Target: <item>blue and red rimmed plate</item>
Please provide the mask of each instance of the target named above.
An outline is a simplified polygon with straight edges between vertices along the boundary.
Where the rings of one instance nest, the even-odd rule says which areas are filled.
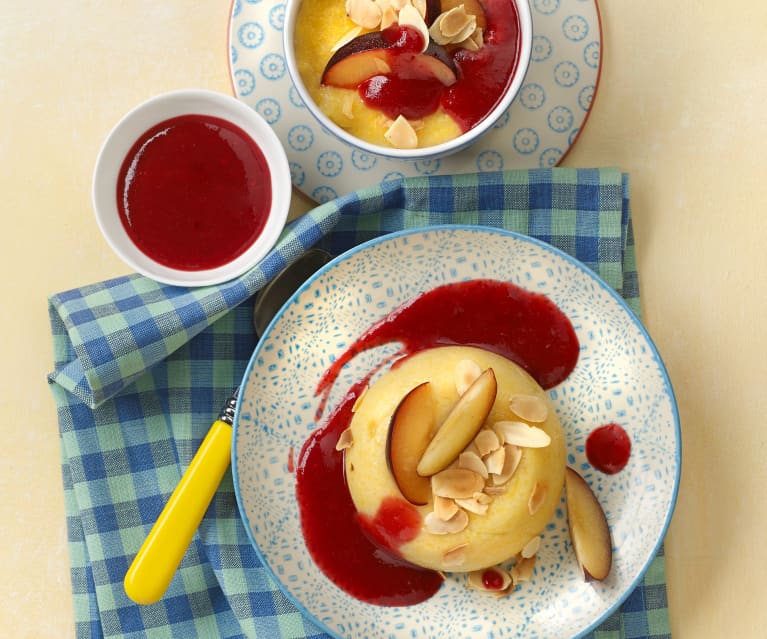
[[[262,560],[289,598],[327,632],[344,639],[432,639],[474,637],[514,637],[518,639],[574,639],[599,626],[638,585],[660,546],[673,511],[680,474],[680,428],[674,396],[664,365],[648,334],[621,298],[587,267],[548,245],[514,233],[468,226],[444,226],[392,234],[372,241],[340,256],[314,275],[283,307],[263,336],[248,366],[236,415],[233,448],[233,469],[237,500],[249,535]],[[566,380],[549,391],[567,436],[568,463],[586,478],[606,511],[614,546],[612,572],[605,582],[585,583],[570,546],[564,502],[545,532],[532,582],[522,584],[509,598],[500,599],[468,589],[459,579],[448,578],[434,597],[410,607],[377,607],[352,598],[330,582],[311,560],[302,535],[295,493],[295,475],[289,461],[314,429],[320,398],[313,393],[329,364],[370,325],[409,298],[444,283],[480,277],[504,280],[549,297],[572,321],[581,347],[578,365]],[[633,442],[629,464],[615,476],[599,473],[587,463],[584,441],[594,427],[612,422],[621,423]],[[356,358],[344,368],[330,396],[329,406],[337,405],[346,390],[373,368],[386,351],[379,350]]]
[[[531,63],[520,93],[504,117],[479,141],[470,148],[446,158],[422,161],[401,161],[382,158],[353,149],[322,128],[300,100],[287,71],[282,40],[284,4],[281,0],[233,0],[229,35],[231,79],[236,96],[254,109],[271,124],[282,141],[289,159],[293,184],[303,193],[320,203],[366,186],[401,177],[543,167],[548,168],[558,164],[574,143],[586,121],[597,90],[601,64],[602,33],[598,8],[595,0],[530,0],[534,34]]]

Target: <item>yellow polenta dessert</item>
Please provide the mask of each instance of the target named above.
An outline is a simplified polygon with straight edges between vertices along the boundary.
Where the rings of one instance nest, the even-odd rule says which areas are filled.
[[[420,351],[381,375],[358,400],[350,426],[338,446],[344,448],[347,483],[358,513],[372,520],[386,500],[398,499],[409,503],[421,516],[421,528],[397,549],[406,560],[420,566],[451,572],[470,572],[493,566],[519,556],[534,556],[542,532],[560,501],[565,473],[565,441],[561,425],[545,391],[521,368],[504,357],[475,347],[449,346]]]
[[[304,0],[297,16],[294,38],[296,63],[302,80],[309,94],[323,113],[339,126],[358,138],[379,146],[406,148],[433,146],[454,138],[463,133],[456,121],[440,108],[424,117],[412,117],[405,122],[400,122],[392,135],[392,127],[397,116],[369,106],[362,98],[358,86],[369,75],[391,75],[392,68],[385,55],[394,50],[381,40],[382,26],[380,13],[377,25],[371,28],[360,26],[347,13],[347,4],[342,0]],[[325,68],[335,55],[347,62],[343,78],[337,73],[337,79],[330,80]],[[418,60],[434,62],[443,73],[446,68],[429,56],[418,56]],[[401,66],[410,71],[422,66],[411,62],[401,62]],[[404,141],[399,126],[407,128]],[[353,74],[353,79],[347,79],[346,74]],[[346,40],[346,50],[341,46]],[[358,22],[366,22],[355,16]]]

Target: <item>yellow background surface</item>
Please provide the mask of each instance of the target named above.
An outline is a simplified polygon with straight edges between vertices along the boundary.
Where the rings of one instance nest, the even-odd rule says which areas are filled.
[[[678,399],[683,431],[683,475],[679,499],[666,544],[672,631],[675,639],[767,638],[767,496],[767,393],[767,347],[765,277],[767,226],[767,112],[767,4],[740,0],[730,2],[601,0],[604,33],[602,78],[591,117],[564,165],[575,167],[617,165],[630,174],[641,291],[648,328],[667,364]],[[52,365],[46,295],[127,272],[99,235],[90,204],[90,178],[98,148],[113,124],[135,104],[166,90],[195,86],[230,93],[227,35],[230,6],[226,0],[103,0],[0,1],[0,193],[3,357],[0,372],[0,532],[0,637],[74,637],[55,406],[44,377]],[[305,210],[308,202],[296,197],[293,213]]]

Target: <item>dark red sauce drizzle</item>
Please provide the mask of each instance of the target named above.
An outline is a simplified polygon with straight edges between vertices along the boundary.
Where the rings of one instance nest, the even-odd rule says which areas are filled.
[[[203,270],[218,267],[241,255],[260,235],[265,225],[272,199],[269,167],[261,150],[242,129],[222,119],[200,115],[184,115],[164,121],[145,132],[129,151],[119,173],[117,188],[117,202],[121,220],[127,233],[142,252],[162,265],[181,270]]]
[[[619,424],[611,423],[595,429],[589,436],[586,443],[586,454],[590,464],[597,469],[607,474],[614,474],[619,472],[625,467],[629,460],[631,452],[631,441],[625,430]]]
[[[509,0],[483,0],[487,22],[483,45],[476,53],[463,48],[455,48],[450,54],[458,70],[458,82],[447,88],[437,78],[411,78],[397,72],[396,55],[410,56],[422,46],[421,35],[411,28],[393,26],[383,31],[384,38],[393,46],[391,50],[395,57],[395,68],[392,74],[375,76],[360,84],[358,90],[364,102],[369,106],[383,112],[393,120],[401,114],[410,119],[418,119],[434,113],[441,105],[465,133],[487,116],[500,100],[515,70],[518,58],[519,36],[519,20],[513,3]]]
[[[358,599],[378,605],[397,606],[416,604],[429,598],[438,590],[443,580],[438,573],[411,565],[398,556],[396,548],[416,535],[420,526],[420,516],[413,506],[403,500],[387,500],[373,519],[359,517],[353,504],[345,480],[343,455],[335,451],[335,444],[351,418],[351,409],[361,387],[356,386],[336,409],[325,426],[315,431],[304,445],[297,461],[297,495],[303,531],[309,551],[317,565],[337,586]]]
[[[407,605],[424,601],[436,592],[443,580],[438,573],[412,566],[398,557],[398,547],[418,534],[421,516],[410,503],[397,499],[386,500],[373,518],[358,517],[345,481],[343,456],[335,450],[336,441],[351,420],[351,407],[368,382],[369,376],[352,387],[324,425],[315,431],[303,447],[296,464],[298,500],[303,532],[307,546],[316,563],[336,585],[361,600],[378,605]],[[400,342],[402,358],[432,347],[458,344],[479,346],[503,355],[524,367],[543,387],[550,388],[566,378],[577,363],[579,345],[573,327],[565,315],[546,296],[528,292],[510,283],[481,279],[441,286],[414,298],[379,321],[359,337],[327,371],[318,385],[317,393],[327,395],[343,366],[359,352],[390,342]]]

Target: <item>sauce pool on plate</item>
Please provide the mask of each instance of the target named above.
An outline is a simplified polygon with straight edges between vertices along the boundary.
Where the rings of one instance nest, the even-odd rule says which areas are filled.
[[[118,176],[116,197],[120,218],[129,237],[146,256],[167,267],[187,271],[205,270],[220,267],[244,253],[262,233],[270,211],[272,200],[270,169],[263,152],[247,133],[232,123],[214,116],[191,114],[168,119],[150,128],[137,140],[126,156]]]
[[[303,533],[309,552],[322,571],[338,586],[356,598],[378,605],[411,605],[426,600],[437,591],[443,580],[439,573],[414,566],[399,557],[398,547],[418,534],[420,514],[404,499],[387,500],[372,519],[358,516],[346,484],[343,455],[334,449],[337,441],[350,422],[354,403],[375,371],[371,373],[355,384],[321,427],[315,430],[303,447],[295,465],[297,497]],[[442,285],[411,300],[393,311],[367,330],[335,360],[318,385],[317,392],[326,398],[342,367],[359,352],[390,342],[402,343],[401,358],[439,345],[460,344],[479,346],[505,356],[525,368],[544,388],[550,388],[565,379],[576,365],[579,351],[577,336],[568,318],[546,296],[528,292],[510,283],[484,279]]]

